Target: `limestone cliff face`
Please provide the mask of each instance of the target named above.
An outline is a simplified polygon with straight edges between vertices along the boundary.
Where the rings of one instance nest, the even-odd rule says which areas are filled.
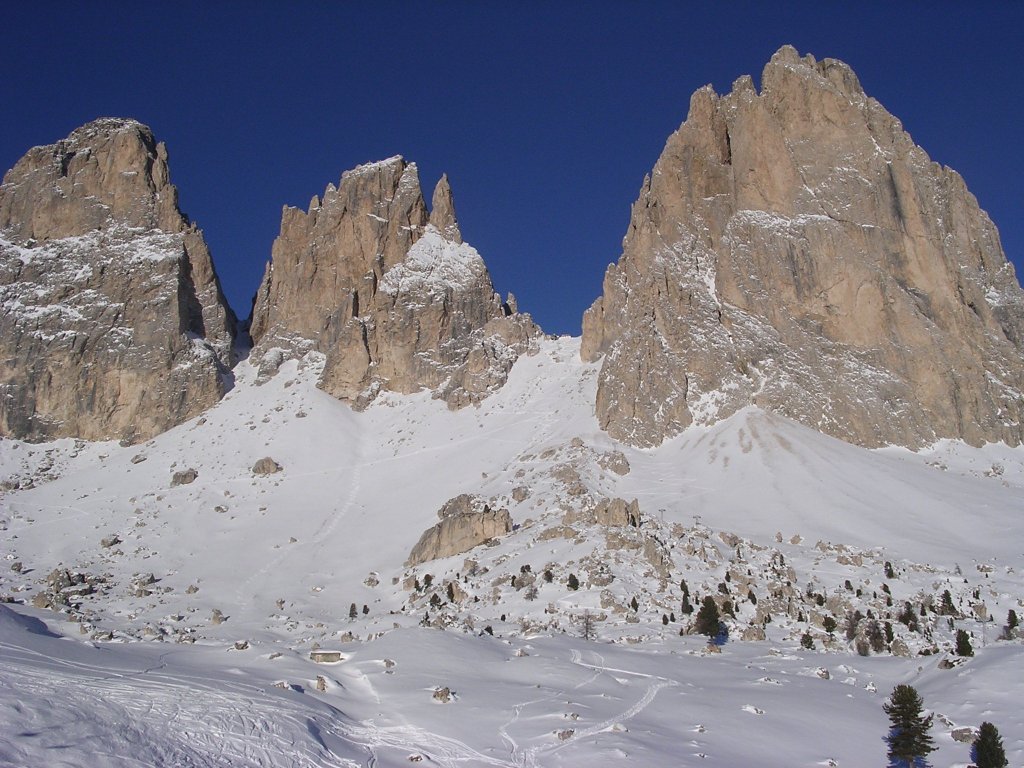
[[[398,157],[345,172],[338,187],[329,186],[322,199],[314,197],[307,212],[285,207],[280,232],[255,302],[251,330],[254,343],[253,358],[267,375],[285,358],[316,350],[326,356],[320,384],[326,392],[364,408],[381,390],[408,393],[428,388],[454,408],[479,400],[502,385],[518,355],[529,349],[540,331],[527,316],[516,313],[495,292],[486,268],[478,253],[462,241],[446,176],[436,186],[431,213],[427,211],[415,166]]]
[[[101,119],[82,127],[57,144],[32,148],[5,176],[0,189],[0,434],[31,440],[73,436],[89,439],[143,440],[188,419],[216,402],[224,392],[224,374],[230,363],[234,318],[224,301],[203,235],[178,209],[176,188],[169,181],[166,148],[155,141],[150,129],[132,120]]]
[[[710,423],[754,403],[856,444],[920,446],[941,437],[1021,443],[1024,382],[1024,295],[1002,251],[996,229],[955,172],[931,162],[892,115],[864,93],[854,73],[842,62],[802,57],[786,46],[765,66],[760,94],[746,76],[723,98],[707,87],[692,96],[688,118],[668,142],[634,207],[620,262],[608,268],[601,296],[585,314],[582,353],[587,360],[603,358],[596,404],[600,423],[614,436],[643,447],[657,444],[693,423]]]

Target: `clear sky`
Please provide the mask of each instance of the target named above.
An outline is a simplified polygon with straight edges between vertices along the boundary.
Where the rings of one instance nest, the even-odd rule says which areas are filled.
[[[6,2],[0,10],[0,167],[9,169],[31,145],[52,143],[97,116],[139,118],[167,145],[182,207],[204,230],[229,301],[241,317],[247,315],[286,204],[301,206],[354,165],[399,154],[417,163],[427,198],[441,172],[448,172],[464,237],[482,253],[500,293],[512,291],[548,332],[579,334],[581,312],[598,296],[605,267],[618,258],[632,203],[670,133],[684,120],[691,92],[709,82],[722,94],[740,74],[758,74],[781,44],[850,63],[867,91],[895,114],[934,160],[957,169],[1001,230],[1005,249],[1020,271],[1024,265],[1024,3],[942,2],[482,2],[50,2]]]

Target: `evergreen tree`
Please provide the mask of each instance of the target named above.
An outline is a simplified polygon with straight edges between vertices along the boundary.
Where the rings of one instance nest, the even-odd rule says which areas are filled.
[[[947,588],[942,594],[938,613],[941,615],[952,616],[956,616],[958,613],[952,601],[952,597],[950,592]]]
[[[979,735],[973,743],[971,755],[976,768],[1005,768],[1008,764],[1001,738],[997,729],[994,725],[988,722],[983,722],[980,727]]]
[[[935,748],[931,737],[928,732],[932,723],[932,715],[922,716],[923,702],[916,689],[909,685],[901,684],[895,687],[889,701],[882,706],[890,721],[890,731],[886,740],[889,744],[888,755],[890,768],[924,768],[926,758]]]
[[[681,604],[681,613],[687,615],[692,614],[694,609],[690,601],[688,594],[684,594]]]
[[[881,653],[885,650],[886,644],[885,637],[877,620],[872,619],[868,622],[865,634],[870,646],[872,652],[877,654]]]
[[[823,620],[823,627],[826,632],[831,636],[837,627],[837,623],[834,617],[830,615],[826,615]]]
[[[1008,611],[1007,622],[1007,627],[1011,630],[1015,629],[1019,625],[1019,620],[1017,614],[1013,608]]]
[[[569,589],[574,591],[579,589],[579,583],[578,579],[575,574],[570,574],[567,581],[567,585]]]
[[[974,655],[973,648],[971,644],[969,635],[966,630],[961,629],[956,632],[956,644],[955,651],[958,656],[965,657],[970,657]]]
[[[349,611],[349,619],[355,619],[358,615],[358,611],[356,603],[351,603]]]
[[[588,609],[580,618],[580,636],[585,640],[589,641],[596,639],[596,629],[594,616]]]
[[[721,621],[718,609],[714,599],[710,596],[705,596],[701,607],[697,614],[695,622],[695,632],[706,635],[711,639],[717,637],[720,632],[720,625]]]
[[[809,650],[814,649],[814,643],[813,638],[809,631],[805,631],[801,638],[800,642],[802,647]]]

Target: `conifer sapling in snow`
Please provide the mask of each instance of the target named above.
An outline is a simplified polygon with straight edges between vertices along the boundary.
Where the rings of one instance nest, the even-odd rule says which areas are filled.
[[[965,657],[972,657],[974,654],[973,648],[971,644],[969,635],[966,630],[961,629],[956,632],[956,646],[955,651],[958,656]]]
[[[705,596],[701,607],[697,614],[695,622],[695,631],[699,634],[707,635],[711,640],[717,637],[720,632],[720,617],[718,609],[714,599],[710,596]]]
[[[971,753],[975,768],[1006,768],[1008,763],[1002,741],[997,728],[992,723],[983,722],[980,727],[978,736],[973,743]]]
[[[889,768],[923,768],[927,757],[935,748],[931,737],[928,732],[932,722],[932,715],[922,716],[923,702],[916,689],[909,685],[901,684],[895,687],[889,701],[882,705],[890,720],[890,730],[886,740],[889,746],[888,752]]]

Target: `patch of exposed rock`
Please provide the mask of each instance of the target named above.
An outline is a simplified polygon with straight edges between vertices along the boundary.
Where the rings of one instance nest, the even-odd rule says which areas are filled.
[[[428,561],[463,553],[490,540],[508,534],[512,527],[511,516],[506,509],[493,510],[479,497],[467,494],[463,494],[447,501],[438,513],[440,522],[424,532],[410,553],[406,565],[414,566]]]
[[[66,436],[133,441],[146,439],[192,417],[218,401],[225,391],[225,373],[230,366],[235,319],[224,301],[203,234],[178,210],[176,188],[170,183],[166,150],[147,127],[131,120],[103,119],[85,125],[57,144],[32,148],[5,176],[0,189],[0,434],[34,441]]]
[[[819,62],[786,46],[764,68],[760,94],[749,77],[741,77],[725,97],[706,87],[693,94],[687,119],[669,139],[633,210],[621,257],[606,273],[602,295],[584,316],[582,355],[587,360],[602,359],[596,407],[601,425],[614,436],[637,446],[654,446],[693,423],[709,424],[753,403],[860,446],[923,445],[940,438],[1021,443],[1024,381],[1024,295],[1002,250],[997,231],[957,173],[933,163],[891,114],[864,93],[851,68],[830,58]]]
[[[540,331],[528,316],[516,313],[514,298],[503,301],[494,290],[486,266],[476,250],[462,241],[446,176],[441,179],[433,195],[433,210],[428,213],[415,165],[396,157],[345,172],[338,187],[330,184],[322,198],[314,197],[307,211],[285,207],[277,240],[254,306],[251,332],[255,345],[253,355],[264,376],[272,374],[284,359],[315,351],[326,356],[320,386],[329,393],[362,409],[381,391],[411,393],[427,388],[454,408],[478,401],[500,387],[518,356],[534,348]]]
[[[251,469],[252,473],[256,475],[267,475],[274,474],[281,471],[282,467],[275,460],[270,457],[263,457],[255,462]]]

